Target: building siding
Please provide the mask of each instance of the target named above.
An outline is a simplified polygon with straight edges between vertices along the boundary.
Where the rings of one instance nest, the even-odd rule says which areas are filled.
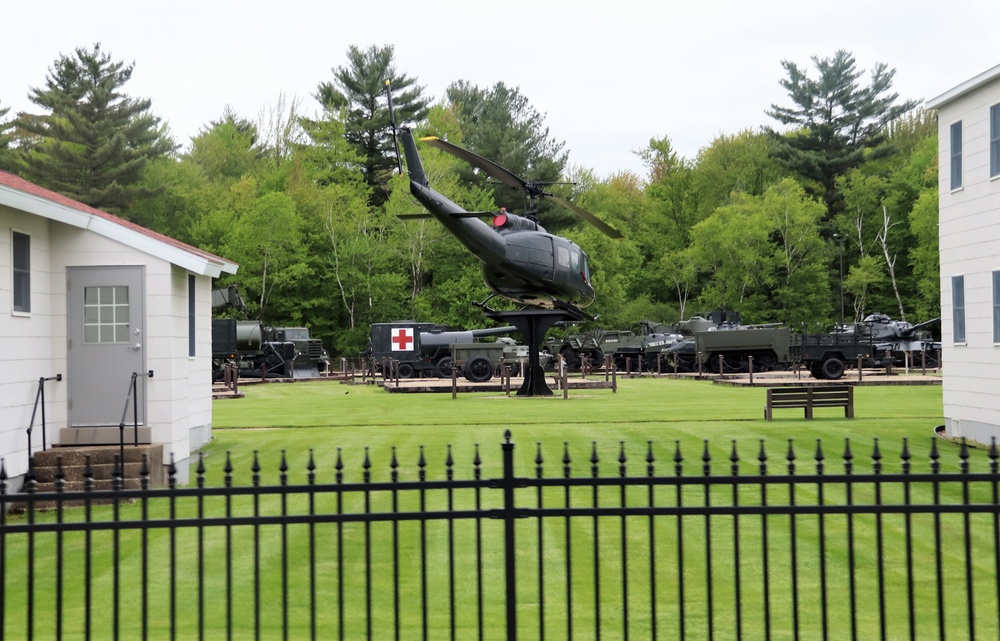
[[[184,478],[191,453],[206,442],[211,436],[211,277],[196,275],[196,357],[188,356],[188,270],[97,234],[0,205],[0,338],[4,347],[0,372],[0,455],[10,478],[25,474],[29,457],[26,430],[30,422],[39,378],[66,373],[67,345],[67,271],[68,267],[143,265],[145,277],[146,306],[145,367],[155,375],[146,381],[147,423],[152,429],[152,441],[164,444],[164,465],[173,454]],[[11,229],[31,235],[31,314],[12,314]],[[47,443],[50,447],[68,422],[69,381],[45,383]],[[40,415],[32,439],[32,450],[41,449]],[[122,384],[123,408],[128,381]]]
[[[945,367],[943,381],[944,411],[948,433],[986,443],[993,437],[1000,436],[1000,346],[993,342],[993,304],[992,273],[1000,269],[1000,180],[989,178],[989,111],[991,106],[1000,103],[1000,79],[995,79],[939,106],[939,173],[940,185],[939,234],[941,259],[942,321],[942,342]],[[949,188],[950,145],[949,127],[960,119],[963,124],[963,187],[953,191]],[[952,277],[964,275],[966,339],[963,344],[955,344],[953,334]]]

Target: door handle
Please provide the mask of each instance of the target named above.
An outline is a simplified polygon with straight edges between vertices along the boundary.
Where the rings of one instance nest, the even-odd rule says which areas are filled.
[[[140,351],[141,349],[141,344],[137,342],[130,348],[134,351]]]

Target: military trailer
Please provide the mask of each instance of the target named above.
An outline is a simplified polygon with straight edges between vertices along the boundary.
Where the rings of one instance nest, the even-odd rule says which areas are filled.
[[[372,323],[370,331],[370,343],[366,354],[378,363],[384,360],[391,360],[398,363],[398,373],[401,378],[424,377],[450,377],[452,365],[451,346],[457,344],[478,343],[479,338],[509,334],[517,331],[517,327],[511,326],[459,331],[450,331],[443,325],[404,320],[385,323]]]
[[[863,332],[853,333],[836,332],[823,334],[798,334],[792,349],[796,362],[808,369],[813,377],[818,379],[835,380],[841,378],[847,368],[857,365],[859,361],[862,367],[873,367],[881,364],[872,334]]]

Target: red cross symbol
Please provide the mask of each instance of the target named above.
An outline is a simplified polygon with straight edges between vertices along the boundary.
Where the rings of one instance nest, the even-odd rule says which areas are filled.
[[[414,339],[410,328],[393,328],[391,337],[392,351],[411,351],[411,345],[414,341]]]

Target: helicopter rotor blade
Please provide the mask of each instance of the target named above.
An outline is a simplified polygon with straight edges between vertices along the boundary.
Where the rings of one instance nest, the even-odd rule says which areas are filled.
[[[561,182],[528,182],[519,177],[497,164],[479,155],[436,137],[425,137],[420,140],[431,146],[457,157],[482,170],[506,186],[526,192],[533,199],[544,197],[549,198],[573,212],[578,216],[596,227],[603,233],[611,238],[624,238],[621,233],[602,221],[593,214],[563,198],[544,192],[542,187],[547,185],[564,184],[574,184]]]
[[[457,157],[482,170],[505,185],[515,189],[528,189],[528,183],[499,165],[479,155],[436,137],[426,137],[419,140],[433,147]]]
[[[568,209],[587,222],[596,227],[607,236],[614,239],[619,239],[624,237],[622,233],[602,221],[590,212],[561,197],[549,194],[545,194],[546,197]]]
[[[496,212],[488,212],[483,211],[479,212],[466,212],[449,214],[450,217],[455,218],[479,218],[492,217],[496,215]],[[396,217],[403,220],[415,220],[430,219],[434,218],[430,213],[414,213],[412,214],[398,214]]]

